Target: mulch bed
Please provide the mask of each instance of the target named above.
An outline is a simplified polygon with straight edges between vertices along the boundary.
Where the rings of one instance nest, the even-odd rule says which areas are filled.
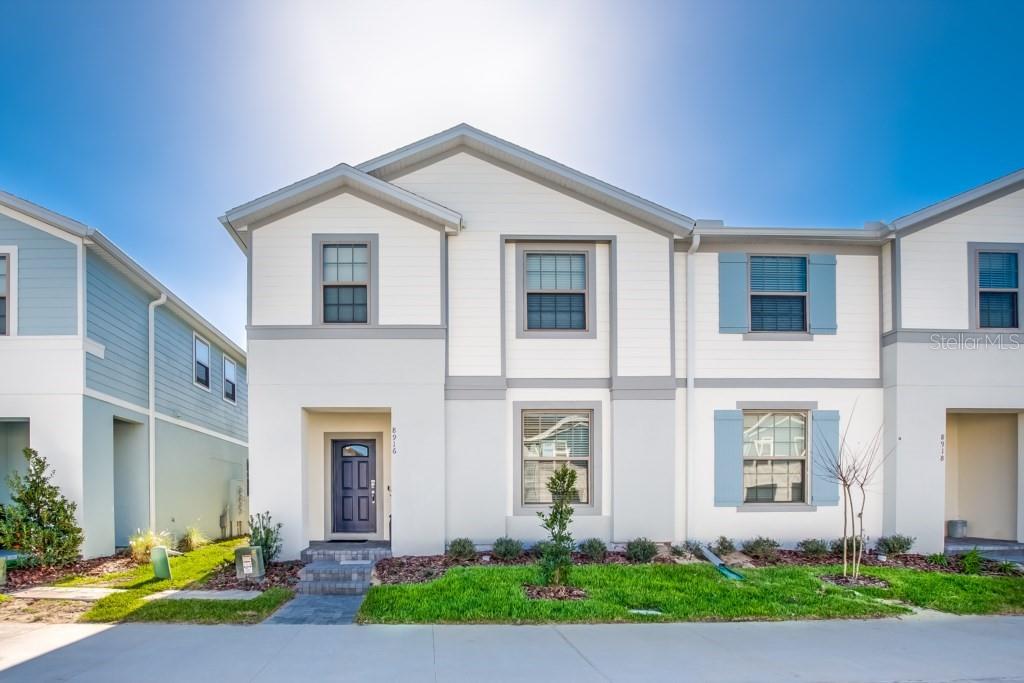
[[[824,581],[840,586],[849,587],[860,587],[887,588],[890,586],[889,582],[876,577],[865,575],[860,575],[855,579],[849,576],[833,575],[824,575],[819,578]]]
[[[529,599],[538,600],[582,600],[587,598],[587,594],[583,589],[570,586],[542,586],[525,584],[523,587],[526,594]]]
[[[236,578],[236,570],[233,563],[227,563],[213,576],[200,585],[191,588],[198,590],[264,590],[275,587],[292,588],[299,582],[298,574],[304,564],[300,561],[270,562],[266,567],[266,577],[260,581],[240,579]]]
[[[83,576],[100,577],[112,573],[125,571],[133,569],[137,564],[127,555],[115,555],[78,561],[61,567],[39,567],[9,568],[7,574],[7,583],[0,588],[0,592],[10,592],[42,585],[47,585],[69,576]]]
[[[907,568],[938,572],[959,573],[958,564],[954,558],[950,558],[949,566],[929,562],[927,556],[916,554],[907,554],[888,556],[886,561],[882,562],[874,551],[868,551],[863,555],[862,566]],[[752,558],[751,562],[758,567],[791,565],[804,566],[810,566],[828,564],[842,564],[842,554],[836,555],[831,554],[823,557],[808,557],[794,550],[779,550],[777,560],[767,560]]]

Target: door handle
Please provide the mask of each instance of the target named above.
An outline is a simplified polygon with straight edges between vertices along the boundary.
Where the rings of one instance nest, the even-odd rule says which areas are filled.
[[[376,492],[376,480],[372,478],[370,483],[371,495],[371,504],[375,504]]]

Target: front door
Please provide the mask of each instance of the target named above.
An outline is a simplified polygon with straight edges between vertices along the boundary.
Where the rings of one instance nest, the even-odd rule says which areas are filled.
[[[332,486],[332,533],[376,533],[376,452],[374,440],[331,440],[332,464],[331,470]]]

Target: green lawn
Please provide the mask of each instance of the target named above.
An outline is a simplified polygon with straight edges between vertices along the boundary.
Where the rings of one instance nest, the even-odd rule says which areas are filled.
[[[373,586],[358,615],[361,623],[584,623],[591,622],[714,621],[857,618],[893,616],[907,613],[911,610],[879,599],[897,599],[912,605],[959,613],[1024,613],[1024,579],[1007,577],[971,577],[896,569],[869,570],[892,583],[889,589],[852,590],[821,582],[817,576],[836,572],[834,567],[777,567],[743,571],[745,582],[727,581],[709,565],[586,565],[573,568],[573,584],[586,590],[589,598],[579,601],[527,600],[521,584],[537,582],[536,567],[522,566],[453,568],[437,581],[419,584]],[[636,615],[628,609],[657,609],[662,615]]]
[[[141,565],[132,570],[101,577],[74,577],[61,581],[60,585],[91,585],[100,584],[127,589],[124,593],[115,594],[98,601],[80,620],[88,622],[143,621],[210,623],[255,623],[261,621],[292,596],[292,591],[281,588],[268,589],[259,597],[252,600],[212,601],[190,600],[161,600],[146,602],[141,599],[147,595],[167,589],[181,589],[191,585],[201,584],[226,563],[233,562],[235,548],[245,540],[235,539],[209,545],[179,557],[170,558],[173,580],[155,580],[150,564]]]

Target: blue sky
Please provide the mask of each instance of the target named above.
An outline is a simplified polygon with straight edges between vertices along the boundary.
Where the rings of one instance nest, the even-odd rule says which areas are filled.
[[[696,218],[721,218],[734,225],[858,226],[867,220],[888,220],[1024,166],[1024,52],[1021,48],[1024,3],[976,2],[537,2],[400,3],[273,2],[0,2],[0,187],[99,228],[229,335],[244,344],[244,259],[215,220],[224,210],[342,161],[354,163],[465,121]]]

